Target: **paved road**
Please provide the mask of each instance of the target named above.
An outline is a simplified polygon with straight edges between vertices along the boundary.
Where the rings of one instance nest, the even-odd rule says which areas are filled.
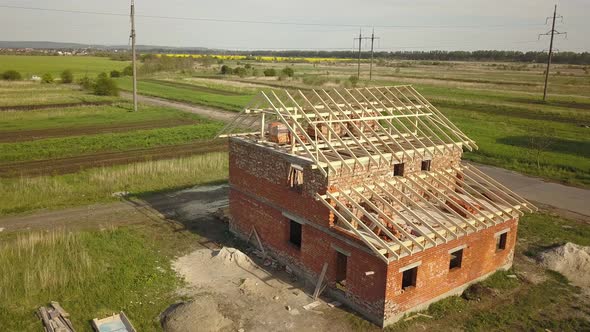
[[[488,175],[494,178],[518,194],[531,201],[537,202],[573,212],[587,216],[590,216],[590,190],[567,186],[560,184],[545,181],[542,179],[523,175],[519,173],[501,168],[477,164],[476,166]]]
[[[197,114],[214,120],[218,120],[227,122],[234,118],[239,113],[211,108],[202,106],[179,102],[169,100],[150,96],[139,95],[137,100],[141,103],[174,108],[187,112]],[[121,92],[122,98],[132,99],[132,94],[127,92]]]

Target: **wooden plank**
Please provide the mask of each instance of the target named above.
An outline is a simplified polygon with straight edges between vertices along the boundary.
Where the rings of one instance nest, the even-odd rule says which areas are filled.
[[[316,300],[317,300],[321,292],[320,293],[321,288],[325,275],[327,271],[328,264],[327,262],[323,264],[322,270],[320,276],[316,285],[316,287],[313,295],[313,299]]]
[[[70,317],[70,314],[64,310],[58,302],[53,301],[51,302],[50,302],[52,307],[62,316],[68,318],[66,317]]]

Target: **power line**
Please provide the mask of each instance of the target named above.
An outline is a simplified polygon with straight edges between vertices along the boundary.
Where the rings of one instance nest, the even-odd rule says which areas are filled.
[[[134,16],[145,18],[175,20],[198,21],[208,22],[227,23],[258,24],[277,25],[306,26],[343,27],[353,28],[366,27],[401,29],[475,29],[528,27],[539,26],[543,24],[503,24],[481,25],[382,25],[368,24],[312,23],[285,21],[244,20],[214,18],[166,16],[156,15],[145,15],[137,14]],[[54,12],[95,15],[112,16],[127,16],[127,14],[106,12],[75,10],[51,8],[33,7],[5,5],[0,5],[0,8],[27,10]]]
[[[546,99],[548,82],[549,75],[552,56],[553,50],[553,45],[554,35],[556,34],[558,35],[563,34],[567,37],[567,32],[558,32],[555,28],[555,24],[556,18],[560,18],[563,23],[563,16],[557,16],[557,10],[556,12],[557,5],[555,5],[554,10],[553,17],[546,17],[546,25],[548,20],[552,19],[552,25],[551,30],[544,34],[539,34],[539,38],[545,35],[550,35],[550,44],[548,52],[547,68],[546,71],[543,96],[543,101],[547,100]]]

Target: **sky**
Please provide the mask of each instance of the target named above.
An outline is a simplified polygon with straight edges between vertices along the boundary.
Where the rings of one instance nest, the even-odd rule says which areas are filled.
[[[367,37],[375,26],[376,49],[384,51],[437,50],[472,50],[489,49],[542,51],[548,49],[549,39],[546,35],[538,40],[538,35],[549,31],[552,26],[544,24],[546,17],[552,15],[555,0],[419,0],[410,1],[390,0],[228,0],[206,1],[184,0],[136,0],[137,44],[183,47],[203,47],[241,50],[260,49],[277,49],[346,50],[353,49],[353,39],[360,33]],[[13,41],[47,41],[113,45],[126,45],[129,41],[129,0],[78,1],[58,0],[22,0],[18,1],[0,0],[0,40]],[[563,0],[558,2],[558,13],[565,18],[557,21],[556,30],[567,32],[567,40],[564,35],[556,37],[555,46],[559,51],[590,51],[590,0]],[[17,8],[6,7],[23,7],[73,11],[78,13]],[[100,15],[87,12],[109,13],[119,15]],[[365,49],[370,45],[366,42],[361,46]],[[256,23],[272,22],[281,24]]]

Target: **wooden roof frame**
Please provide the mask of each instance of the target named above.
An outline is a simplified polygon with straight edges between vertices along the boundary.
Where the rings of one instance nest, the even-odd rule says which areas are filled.
[[[358,167],[365,169],[370,165],[391,165],[418,157],[422,159],[431,158],[436,154],[447,154],[453,149],[477,149],[477,145],[422,96],[411,86],[401,86],[336,89],[299,90],[295,91],[279,90],[263,91],[248,104],[220,133],[217,137],[245,136],[260,142],[266,141],[267,126],[269,122],[279,121],[287,127],[291,138],[290,146],[286,149],[289,153],[311,159],[325,176],[344,167],[350,171]],[[308,134],[308,128],[314,131],[313,135]],[[318,127],[325,128],[327,132],[322,132]]]
[[[462,164],[442,171],[434,172],[426,171],[402,177],[395,177],[381,183],[363,184],[356,188],[342,189],[337,187],[324,195],[316,194],[316,198],[337,217],[335,227],[340,227],[367,244],[377,256],[387,263],[498,224],[520,216],[523,210],[533,212],[538,210],[534,205],[480,171],[474,165]],[[397,237],[387,226],[399,232]],[[465,204],[467,208],[457,202]]]

